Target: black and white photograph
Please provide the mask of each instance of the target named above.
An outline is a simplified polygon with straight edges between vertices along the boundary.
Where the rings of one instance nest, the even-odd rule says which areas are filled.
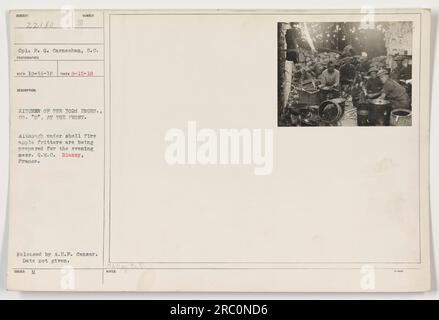
[[[278,22],[278,127],[315,126],[412,126],[412,67],[413,23],[408,21],[370,22]]]

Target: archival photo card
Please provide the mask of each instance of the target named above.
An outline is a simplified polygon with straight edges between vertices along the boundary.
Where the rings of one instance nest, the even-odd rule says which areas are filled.
[[[430,10],[420,9],[355,10],[210,10],[192,11],[168,10],[13,10],[9,13],[10,65],[10,144],[9,231],[7,285],[10,290],[31,291],[350,292],[426,291],[430,289],[430,250],[428,172],[430,89]]]

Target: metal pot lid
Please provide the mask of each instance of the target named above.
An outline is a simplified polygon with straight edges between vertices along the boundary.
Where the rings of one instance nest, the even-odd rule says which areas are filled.
[[[385,105],[390,104],[390,101],[384,99],[378,98],[376,99],[370,99],[369,102],[375,105]]]

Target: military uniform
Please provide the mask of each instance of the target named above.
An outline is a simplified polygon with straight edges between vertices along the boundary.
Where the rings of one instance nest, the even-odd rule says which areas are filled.
[[[410,99],[407,93],[405,88],[392,79],[388,79],[383,86],[383,91],[385,95],[385,99],[390,101],[392,105],[392,109],[401,108],[406,109],[410,109]]]

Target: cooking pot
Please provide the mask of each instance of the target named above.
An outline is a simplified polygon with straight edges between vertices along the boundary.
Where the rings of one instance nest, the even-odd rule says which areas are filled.
[[[385,126],[389,125],[389,121],[390,115],[391,105],[390,101],[379,98],[375,99],[372,99],[368,100],[369,106],[369,125],[374,126]]]

